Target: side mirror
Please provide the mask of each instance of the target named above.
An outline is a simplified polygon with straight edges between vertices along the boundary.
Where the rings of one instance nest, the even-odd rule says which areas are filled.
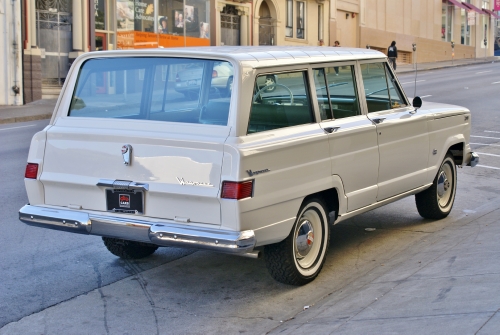
[[[414,98],[412,102],[413,107],[418,108],[420,108],[422,105],[422,99],[418,96],[414,97]]]

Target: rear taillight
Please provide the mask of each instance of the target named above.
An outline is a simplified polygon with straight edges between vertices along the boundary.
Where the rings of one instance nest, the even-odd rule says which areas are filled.
[[[252,197],[253,193],[253,180],[250,181],[240,182],[223,181],[222,187],[221,198],[228,199],[234,199],[238,200],[246,198]]]
[[[214,78],[218,77],[218,72],[215,70],[213,70],[212,74],[212,78]]]
[[[37,177],[38,171],[38,164],[36,163],[28,163],[26,167],[25,174],[25,178],[34,179],[38,178]]]
[[[181,80],[178,74],[176,74],[175,82],[176,80],[176,82],[180,82]]]

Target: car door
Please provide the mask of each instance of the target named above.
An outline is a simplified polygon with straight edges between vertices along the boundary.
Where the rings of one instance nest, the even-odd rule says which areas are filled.
[[[362,112],[357,84],[355,62],[349,63],[339,63],[313,69],[316,94],[321,120],[320,125],[328,135],[329,141],[329,149],[332,166],[332,175],[337,175],[341,178],[347,200],[347,210],[352,211],[376,202],[378,190],[377,182],[378,178],[379,158],[376,127]]]
[[[365,61],[360,64],[362,80],[364,87],[364,98],[368,114],[368,118],[376,124],[380,158],[377,202],[390,197],[424,185],[428,160],[429,140],[426,115],[415,113],[415,109],[410,106],[397,81],[386,61]]]

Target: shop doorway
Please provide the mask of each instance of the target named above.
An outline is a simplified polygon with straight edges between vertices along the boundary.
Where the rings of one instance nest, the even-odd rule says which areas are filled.
[[[276,12],[274,7],[271,2],[263,1],[259,9],[259,45],[276,45],[275,36],[275,27],[276,19],[272,16]]]
[[[105,33],[95,32],[95,45],[96,51],[108,50],[107,49],[107,37]]]
[[[42,81],[44,85],[55,86],[62,86],[69,69],[69,65],[68,56],[72,49],[72,26],[71,1],[67,0],[63,0],[53,3],[49,1],[36,1],[36,26],[38,45],[42,52],[42,58],[41,62],[42,68]]]

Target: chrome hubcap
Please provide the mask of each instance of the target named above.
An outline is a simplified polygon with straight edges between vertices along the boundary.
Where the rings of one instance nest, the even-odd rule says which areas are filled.
[[[438,175],[437,184],[437,191],[438,203],[441,208],[446,208],[451,202],[453,198],[454,180],[454,174],[452,165],[448,161],[442,165],[440,171]]]
[[[450,187],[450,183],[445,172],[443,171],[441,171],[439,176],[438,179],[437,191],[440,198],[442,198],[446,192],[449,188]]]
[[[314,242],[314,230],[312,225],[309,220],[304,220],[300,222],[300,225],[297,230],[296,239],[295,247],[296,245],[296,255],[297,259],[301,259],[307,256],[313,246]]]

